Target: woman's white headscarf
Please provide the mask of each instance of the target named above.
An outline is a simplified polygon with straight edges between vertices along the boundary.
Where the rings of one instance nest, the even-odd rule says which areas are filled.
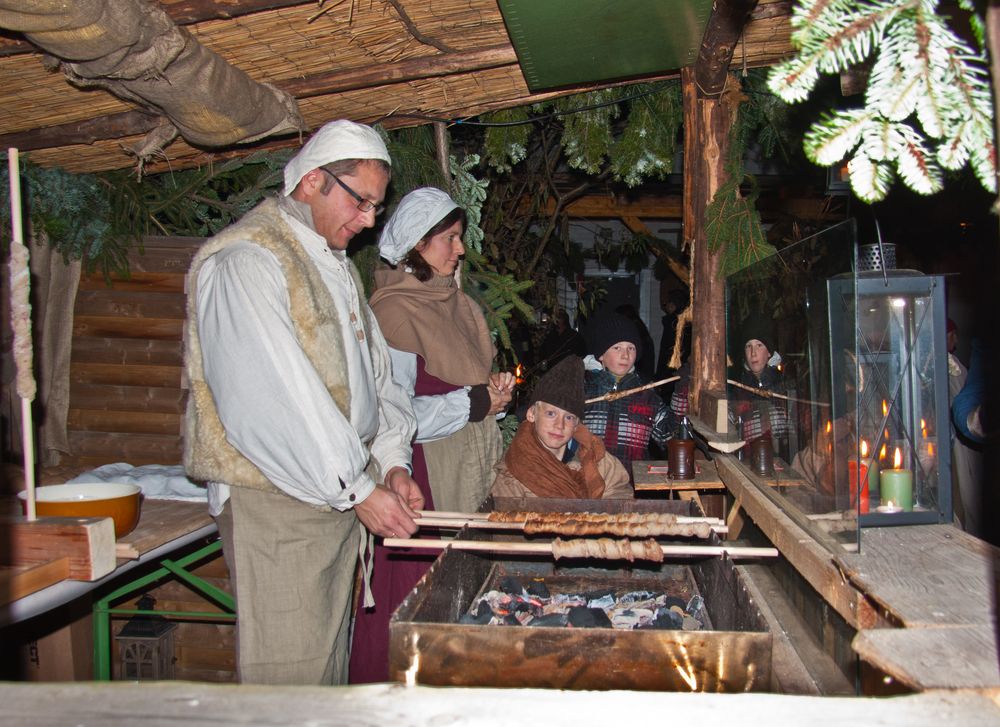
[[[439,222],[448,214],[459,206],[448,194],[438,188],[424,187],[412,191],[403,197],[392,216],[386,224],[379,239],[379,248],[381,256],[392,265],[396,265]]]

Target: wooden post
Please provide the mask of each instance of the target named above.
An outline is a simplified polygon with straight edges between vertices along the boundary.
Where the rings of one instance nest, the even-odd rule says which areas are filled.
[[[450,194],[452,193],[452,183],[450,169],[450,146],[447,128],[444,122],[436,121],[434,124],[434,134],[436,150],[438,162],[442,172],[443,183],[446,191]]]
[[[731,95],[724,93],[718,98],[699,98],[694,68],[681,68],[684,121],[684,186],[683,219],[684,241],[690,249],[692,278],[692,343],[689,406],[703,420],[713,422],[717,421],[711,406],[718,399],[725,399],[726,363],[726,336],[725,281],[719,276],[720,254],[708,251],[704,221],[705,209],[725,179],[724,165],[730,131],[738,106]]]

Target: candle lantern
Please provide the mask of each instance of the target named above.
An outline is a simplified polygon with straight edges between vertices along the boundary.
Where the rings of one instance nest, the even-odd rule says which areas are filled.
[[[952,522],[947,366],[945,336],[944,277],[924,275],[914,270],[884,269],[886,255],[867,255],[863,247],[856,264],[856,273],[833,276],[826,281],[830,330],[830,358],[833,380],[845,384],[832,388],[832,418],[848,435],[837,438],[831,461],[838,507],[857,512],[859,526]]]
[[[119,655],[117,679],[139,681],[172,679],[174,675],[174,632],[177,625],[152,611],[156,599],[148,594],[138,600],[138,610],[147,613],[134,615],[126,624],[116,638]]]

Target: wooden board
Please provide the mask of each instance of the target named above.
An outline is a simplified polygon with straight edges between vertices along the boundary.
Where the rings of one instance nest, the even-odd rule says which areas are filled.
[[[13,566],[9,565],[0,565],[0,605],[12,602],[65,579],[69,577],[69,557],[63,557],[30,565]]]
[[[638,460],[633,463],[633,476],[636,491],[726,490],[726,486],[719,474],[715,461],[696,460],[696,475],[694,479],[686,480],[674,480],[667,471],[667,462],[662,460]],[[774,457],[775,474],[770,477],[751,476],[757,477],[775,487],[797,487],[805,484],[805,478],[780,458]]]
[[[117,557],[127,559],[134,559],[151,550],[186,534],[211,524],[212,520],[206,502],[186,502],[170,500],[147,499],[143,500],[139,524],[131,533],[118,540],[116,551]]]
[[[719,477],[717,468],[714,462],[706,460],[696,460],[696,475],[693,479],[685,480],[674,480],[667,471],[667,462],[663,460],[635,460],[633,464],[633,471],[634,483],[636,492],[647,491],[708,490],[725,490],[725,485]]]
[[[1,522],[7,538],[0,540],[0,563],[15,566],[43,564],[59,558],[67,558],[67,577],[75,580],[94,581],[113,571],[116,566],[114,524],[110,517],[98,518],[43,517],[29,522],[25,517],[5,517]]]
[[[167,681],[147,682],[21,684],[10,682],[0,684],[0,696],[6,723],[35,725],[100,724],[109,727],[136,725],[138,714],[148,726],[213,724],[270,725],[322,724],[332,727],[372,727],[390,722],[396,727],[437,727],[450,724],[508,727],[517,715],[530,715],[531,722],[552,727],[621,723],[624,717],[643,715],[669,716],[670,722],[683,725],[738,725],[742,727],[798,727],[802,725],[878,725],[882,727],[912,727],[916,725],[959,725],[966,727],[996,725],[1000,717],[996,691],[937,691],[888,699],[848,697],[807,697],[770,694],[712,694],[465,688],[455,689],[387,684],[329,687],[209,684]]]
[[[935,627],[945,625],[989,625],[995,623],[996,611],[994,599],[998,587],[994,564],[1000,560],[999,550],[948,525],[918,525],[862,529],[861,553],[841,555],[838,559],[845,576],[906,627]]]
[[[984,624],[964,627],[871,630],[859,632],[852,645],[861,658],[889,674],[909,688],[918,690],[935,689],[995,688],[1000,686],[1000,667],[994,626]]]

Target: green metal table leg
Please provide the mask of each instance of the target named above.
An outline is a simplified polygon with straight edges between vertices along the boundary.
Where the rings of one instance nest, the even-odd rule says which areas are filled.
[[[235,601],[232,596],[197,576],[185,570],[190,565],[220,551],[222,546],[221,540],[217,540],[204,547],[178,560],[162,559],[159,568],[117,589],[95,603],[93,610],[94,619],[94,656],[95,680],[106,681],[111,678],[111,652],[110,619],[112,613],[120,614],[167,615],[191,618],[235,619]],[[169,575],[173,575],[188,584],[195,591],[218,604],[231,613],[201,612],[154,611],[135,609],[111,609],[112,603]]]

